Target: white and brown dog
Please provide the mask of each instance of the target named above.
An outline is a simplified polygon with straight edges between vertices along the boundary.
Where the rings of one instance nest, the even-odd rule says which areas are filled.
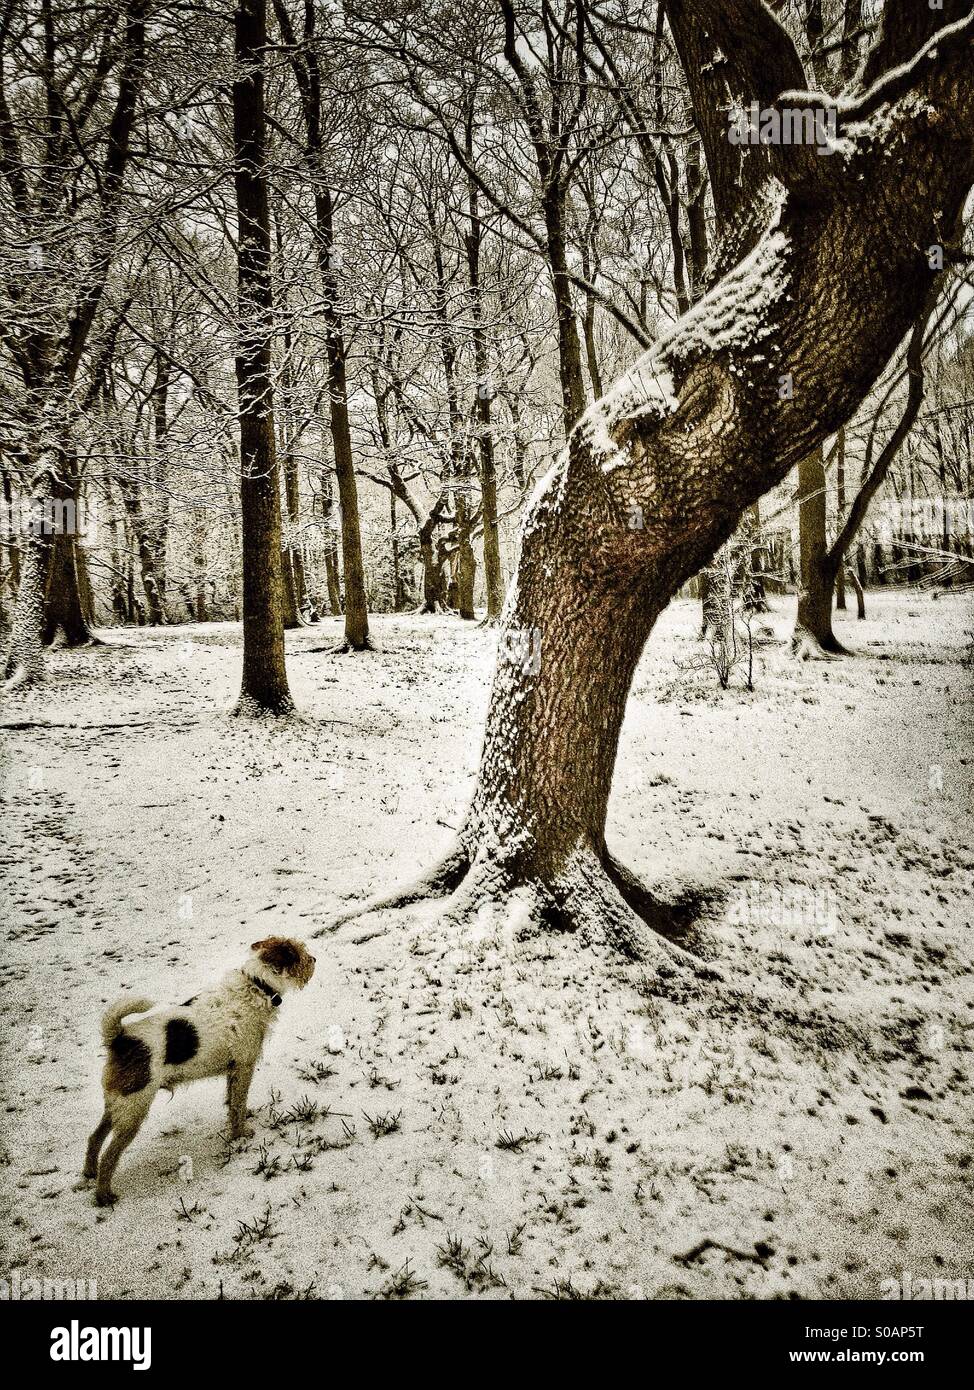
[[[201,1078],[226,1075],[230,1138],[244,1137],[254,1132],[246,1123],[248,1090],[268,1032],[286,990],[305,987],[313,975],[316,960],[299,941],[273,936],[255,943],[246,965],[227,974],[217,986],[177,1006],[155,1006],[151,1001],[129,995],[109,1006],[102,1019],[102,1037],[109,1053],[103,1075],[104,1113],[87,1146],[81,1185],[96,1178],[95,1201],[102,1206],[118,1200],[110,1185],[121,1154],[137,1134],[160,1087],[170,1088]],[[113,1138],[99,1160],[99,1154],[110,1132]]]

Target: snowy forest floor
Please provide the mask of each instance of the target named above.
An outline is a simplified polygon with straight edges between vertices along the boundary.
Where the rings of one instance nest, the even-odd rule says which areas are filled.
[[[178,1002],[244,959],[249,942],[272,933],[308,936],[345,903],[414,875],[445,848],[473,786],[496,633],[449,617],[376,617],[377,653],[337,658],[310,651],[339,632],[336,620],[288,635],[289,677],[303,716],[276,726],[227,718],[239,684],[240,634],[228,624],[103,632],[109,646],[53,653],[46,687],[9,698],[4,707],[2,1082],[4,1086],[2,1278],[89,1279],[103,1297],[385,1297],[878,1298],[884,1277],[971,1277],[974,826],[969,604],[959,598],[869,593],[867,622],[838,614],[837,632],[858,654],[835,663],[796,663],[787,647],[795,599],[772,599],[776,643],[760,653],[754,694],[676,669],[699,652],[697,604],[673,603],[649,643],[630,699],[610,812],[608,841],[619,858],[664,893],[692,885],[714,891],[702,931],[739,993],[736,1005],[700,989],[680,993],[638,967],[555,935],[522,940],[485,915],[463,940],[443,931],[433,906],[380,916],[312,944],[320,964],[309,988],[287,999],[251,1090],[257,1136],[229,1146],[218,1080],[161,1095],[116,1175],[119,1205],[102,1211],[73,1187],[100,1104],[100,1012],[122,990]]]

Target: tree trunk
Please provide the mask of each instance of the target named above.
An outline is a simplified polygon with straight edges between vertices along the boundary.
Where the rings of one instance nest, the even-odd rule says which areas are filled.
[[[836,446],[836,530],[841,530],[845,513],[845,431],[844,427],[838,431]],[[846,610],[845,589],[845,568],[841,560],[836,569],[835,586],[835,609],[842,611]]]
[[[331,262],[333,251],[333,229],[330,191],[324,190],[315,197],[318,211],[319,257],[325,292],[324,296],[331,432],[340,506],[345,607],[344,650],[361,651],[370,649],[368,616],[358,501],[347,402],[346,353],[341,321],[336,305],[337,285]]]
[[[53,536],[52,552],[45,597],[45,610],[43,642],[51,646],[60,630],[68,647],[84,645],[93,640],[86,618],[82,601],[77,560],[76,541],[73,536],[59,532]]]
[[[321,485],[322,527],[324,538],[324,553],[325,575],[330,613],[334,616],[340,616],[342,612],[342,603],[336,535],[333,523],[334,517],[334,501],[330,474],[329,470],[323,468]]]
[[[297,602],[296,589],[290,551],[285,549],[282,554],[282,618],[284,630],[293,630],[302,626]]]
[[[847,576],[856,596],[857,604],[857,620],[864,620],[866,615],[865,609],[864,594],[863,586],[857,573],[852,567],[848,567],[846,571]]]
[[[483,548],[487,610],[485,622],[492,625],[498,621],[503,603],[503,580],[500,558],[496,472],[492,419],[493,384],[490,377],[484,320],[480,257],[482,238],[482,225],[479,215],[478,191],[474,181],[467,179],[469,229],[465,237],[472,312],[472,334],[477,390],[476,414],[483,523]],[[467,125],[467,151],[469,160],[473,158],[472,124]]]
[[[798,464],[798,488],[800,583],[796,624],[793,636],[793,646],[805,655],[812,655],[819,651],[839,655],[845,651],[832,632],[832,612],[836,567],[829,554],[826,531],[826,479],[822,450],[820,446]]]
[[[162,625],[166,621],[161,589],[156,568],[159,552],[158,545],[154,544],[144,513],[136,483],[130,478],[118,477],[118,482],[138,551],[142,582],[146,597],[150,625]]]
[[[396,494],[390,489],[390,532],[393,590],[393,611],[399,613],[404,606],[403,585],[401,571],[400,548],[398,532]]]
[[[67,646],[81,646],[93,641],[82,600],[77,554],[77,534],[81,519],[78,504],[78,481],[73,458],[65,458],[60,476],[55,481],[52,488],[52,511],[49,520],[52,532],[47,579],[45,590],[44,645],[51,645],[60,630]]]
[[[474,591],[476,571],[476,560],[470,540],[470,521],[468,512],[469,506],[467,499],[457,498],[457,524],[459,535],[457,559],[457,606],[460,618],[472,621],[476,616],[474,606]]]
[[[170,380],[170,366],[168,360],[160,355],[153,395],[153,408],[155,451],[155,465],[153,559],[153,571],[161,613],[160,621],[165,622],[164,606],[166,593],[167,559],[169,521],[169,441],[168,399]]]
[[[326,551],[325,560],[326,580],[330,613],[334,616],[340,616],[342,612],[342,602],[338,558],[334,545]]]
[[[116,250],[130,145],[145,73],[147,0],[129,0],[119,8],[125,24],[118,46],[123,55],[115,84],[115,97],[105,123],[104,157],[99,168],[93,163],[93,147],[83,155],[94,170],[98,188],[97,202],[88,212],[90,233],[78,241],[79,272],[83,241],[92,248],[76,291],[65,304],[57,305],[56,276],[52,278],[52,296],[45,304],[42,322],[31,324],[31,334],[44,343],[22,373],[31,401],[38,404],[35,432],[41,441],[31,483],[31,502],[43,505],[51,499],[65,454],[64,441],[75,408],[71,392],[102,300]],[[5,674],[19,685],[43,679],[43,640],[45,624],[45,601],[54,546],[42,530],[28,539]],[[62,189],[63,170],[42,164],[38,169],[38,204],[44,209],[51,191]],[[21,215],[29,222],[33,215],[23,164],[12,188]],[[46,84],[50,113],[63,103],[50,79]],[[61,136],[45,142],[47,152],[62,150]],[[4,163],[16,163],[16,138],[11,152],[8,148]],[[5,147],[13,130],[5,108]],[[65,115],[59,109],[56,124],[63,125]],[[63,308],[63,320],[54,326]],[[92,84],[92,95],[100,88]]]
[[[240,428],[244,668],[236,713],[287,713],[293,709],[285,668],[283,622],[283,588],[279,483],[275,444],[271,347],[274,328],[270,254],[270,227],[265,162],[265,126],[263,56],[267,45],[265,0],[239,0],[234,15],[236,78],[233,85],[234,173],[238,219],[237,257],[239,338],[235,362]]]
[[[338,304],[338,284],[335,269],[333,202],[331,190],[319,175],[314,189],[316,253],[323,292],[322,314],[325,331],[331,433],[341,515],[345,626],[344,641],[337,650],[356,651],[371,649],[357,491],[347,403],[346,350],[342,318]],[[282,34],[291,51],[290,59],[297,83],[304,123],[309,167],[319,170],[325,158],[320,68],[315,42],[316,13],[313,4],[305,5],[303,45],[299,44],[284,0],[275,0],[275,11]]]
[[[13,684],[30,684],[43,679],[43,639],[45,627],[46,594],[53,549],[53,537],[45,532],[43,527],[32,528],[22,543],[21,573],[4,677]]]
[[[305,603],[305,578],[299,538],[300,526],[300,495],[298,462],[295,450],[293,396],[292,340],[287,303],[283,307],[282,339],[283,343],[283,360],[281,366],[282,399],[279,410],[281,451],[283,455],[284,492],[287,518],[286,536],[282,562],[284,585],[284,629],[293,629],[303,625],[303,610]],[[280,219],[279,215],[275,220],[275,235],[278,264],[283,264],[284,256]]]
[[[434,544],[434,532],[437,522],[435,510],[425,523],[420,527],[419,534],[420,554],[423,567],[423,598],[419,610],[421,614],[435,613],[446,607],[446,589],[442,572],[442,561]]]

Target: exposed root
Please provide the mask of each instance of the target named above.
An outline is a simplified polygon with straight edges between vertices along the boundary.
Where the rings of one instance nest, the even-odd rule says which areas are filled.
[[[708,978],[720,979],[719,973],[699,956],[672,938],[689,926],[692,911],[688,902],[670,905],[660,902],[628,871],[607,855],[600,857],[593,853],[579,854],[571,864],[564,879],[552,885],[558,908],[568,927],[579,930],[584,940],[593,944],[603,942],[629,959],[643,961],[663,960]]]
[[[18,689],[38,683],[38,677],[31,678],[26,666],[22,663],[15,663],[7,667],[7,677],[0,693],[7,695]]]
[[[230,716],[250,719],[289,718],[296,714],[296,707],[290,697],[283,698],[276,704],[271,706],[262,704],[254,697],[250,695],[241,695],[236,703],[229,711]]]
[[[603,859],[593,852],[579,852],[551,882],[517,871],[510,860],[483,847],[472,858],[458,841],[446,857],[424,877],[383,897],[372,898],[311,934],[315,937],[333,934],[348,924],[375,912],[399,910],[433,898],[446,898],[440,913],[441,925],[461,929],[470,922],[481,922],[486,911],[520,936],[543,932],[576,933],[586,945],[606,945],[630,960],[666,963],[672,971],[687,971],[697,978],[720,979],[719,972],[680,941],[699,944],[691,927],[701,900],[688,898],[671,906],[657,901],[637,879],[608,856]],[[371,939],[376,933],[372,931],[360,939]]]
[[[465,876],[469,867],[469,857],[458,841],[439,862],[419,878],[402,885],[388,894],[373,896],[357,907],[337,917],[310,935],[312,939],[333,934],[349,923],[374,912],[401,909],[430,898],[443,897],[453,891]]]
[[[321,651],[330,656],[377,652],[378,649],[369,637],[363,643],[355,644],[346,639],[332,646],[310,649],[316,651]]]
[[[796,628],[792,638],[792,652],[800,660],[830,661],[842,656],[848,656],[852,654],[834,637],[829,641],[821,641],[804,628]]]
[[[712,895],[700,890],[689,890],[672,902],[661,901],[627,868],[607,851],[600,862],[607,875],[627,904],[650,929],[695,956],[701,953],[702,938],[697,924],[703,912],[711,904]]]

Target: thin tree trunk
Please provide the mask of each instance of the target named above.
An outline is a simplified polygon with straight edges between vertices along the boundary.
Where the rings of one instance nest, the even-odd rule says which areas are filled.
[[[315,195],[319,262],[323,282],[331,432],[340,506],[345,608],[344,650],[357,651],[370,649],[368,617],[357,488],[354,466],[347,400],[346,353],[341,319],[337,307],[337,282],[332,266],[333,244],[332,205],[330,191],[324,188]]]
[[[155,478],[153,568],[160,604],[163,609],[161,621],[165,621],[164,607],[166,594],[168,534],[169,528],[169,443],[168,398],[170,379],[170,368],[168,359],[160,357],[153,395],[153,407],[155,450]]]
[[[480,219],[478,191],[474,182],[467,178],[469,228],[465,237],[472,312],[472,334],[477,390],[476,412],[483,523],[483,549],[487,606],[486,621],[490,625],[498,622],[503,604],[503,578],[500,559],[496,470],[492,421],[493,384],[490,378],[484,317],[481,266],[482,223]],[[473,159],[472,112],[467,125],[467,151],[469,160]]]
[[[154,543],[146,520],[137,486],[133,479],[118,477],[117,480],[137,547],[143,587],[146,597],[150,625],[160,625],[166,622],[157,570],[158,548]]]
[[[274,321],[270,255],[270,227],[265,162],[265,124],[263,58],[267,42],[265,0],[239,0],[234,15],[236,78],[233,85],[234,173],[238,218],[237,250],[239,338],[235,363],[239,405],[243,574],[243,673],[237,713],[286,713],[293,709],[285,668],[280,498],[275,443],[271,350]]]
[[[323,470],[322,485],[322,500],[323,532],[325,539],[325,573],[329,610],[332,616],[340,616],[342,612],[342,603],[340,577],[335,529],[332,524],[334,513],[334,501],[329,470]]]
[[[841,531],[845,510],[845,431],[844,426],[837,434],[836,473],[836,522],[837,530]],[[846,610],[844,563],[839,563],[836,569],[835,588],[835,602],[836,610]]]
[[[798,463],[798,491],[800,582],[798,608],[793,645],[807,655],[820,651],[837,655],[845,651],[832,632],[832,612],[836,567],[829,554],[826,530],[826,478],[822,448],[818,447]]]
[[[395,493],[390,488],[390,532],[393,587],[393,612],[399,612],[404,605],[403,600],[399,542],[397,524],[397,509]]]
[[[305,601],[305,579],[299,539],[300,521],[300,498],[298,462],[295,450],[293,397],[292,340],[288,310],[285,302],[283,308],[281,381],[282,395],[278,410],[283,468],[284,489],[288,526],[282,561],[284,584],[284,629],[292,629],[302,626]],[[279,267],[283,265],[283,248],[280,215],[274,218],[276,250]]]
[[[331,189],[319,178],[315,185],[315,247],[323,293],[322,316],[324,322],[329,393],[329,416],[341,516],[345,625],[344,641],[338,650],[355,651],[371,649],[357,489],[347,402],[346,348],[341,314],[338,305],[338,284],[335,271],[334,212]],[[306,149],[310,166],[319,170],[324,156],[324,134],[322,127],[321,77],[315,41],[316,14],[314,4],[305,5],[303,44],[299,44],[285,3],[275,0],[275,13],[283,36],[291,51],[290,59],[298,89],[305,127]]]

